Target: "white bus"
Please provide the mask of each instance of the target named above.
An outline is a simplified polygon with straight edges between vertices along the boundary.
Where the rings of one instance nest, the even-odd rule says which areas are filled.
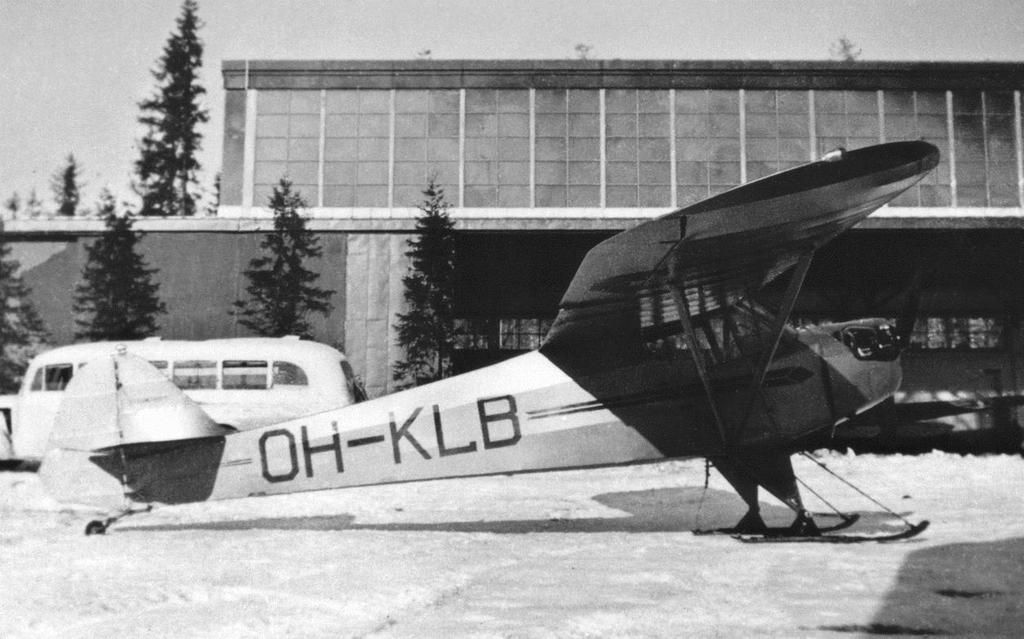
[[[322,344],[287,337],[283,338],[240,338],[197,341],[176,341],[151,338],[140,341],[84,343],[61,347],[43,353],[31,360],[18,395],[0,397],[0,408],[7,414],[6,433],[8,444],[6,453],[0,436],[0,457],[30,462],[38,461],[45,454],[54,419],[63,397],[63,391],[77,369],[88,361],[112,354],[122,345],[131,353],[146,359],[165,374],[216,422],[241,431],[347,405],[366,399],[345,357],[338,350]]]

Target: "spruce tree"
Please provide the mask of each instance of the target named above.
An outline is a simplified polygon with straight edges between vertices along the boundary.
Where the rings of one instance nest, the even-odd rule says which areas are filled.
[[[155,95],[139,103],[142,114],[138,121],[147,127],[147,133],[140,142],[140,156],[135,165],[136,174],[135,189],[142,199],[140,215],[194,215],[197,207],[197,173],[201,167],[197,155],[201,148],[201,135],[195,127],[209,120],[208,112],[199,103],[206,90],[198,82],[198,71],[202,63],[203,46],[197,35],[200,24],[197,17],[197,6],[195,0],[185,0],[177,24],[177,32],[172,33],[152,73],[158,84]]]
[[[20,266],[17,260],[10,257],[11,248],[5,239],[5,235],[0,232],[0,394],[17,392],[21,378],[28,363],[45,340],[46,334],[43,324],[34,309],[29,299],[30,290],[17,273]]]
[[[221,196],[222,172],[217,172],[214,178],[213,188],[210,199],[206,207],[206,214],[212,217],[216,216],[220,205]]]
[[[15,191],[4,203],[4,207],[8,212],[11,218],[16,218],[21,205],[19,194]]]
[[[44,211],[42,202],[37,195],[35,189],[32,189],[26,202],[25,207],[26,216],[32,218],[37,218],[44,215]]]
[[[64,216],[75,216],[80,200],[80,187],[79,178],[81,169],[73,155],[69,153],[64,166],[55,173],[51,180],[51,186],[57,206],[57,214]]]
[[[306,219],[299,213],[306,205],[299,192],[293,192],[291,182],[283,178],[274,188],[268,203],[274,214],[274,230],[266,235],[260,245],[264,255],[251,260],[248,269],[244,272],[249,284],[246,289],[249,299],[236,301],[232,313],[243,326],[262,336],[276,337],[291,335],[310,338],[311,328],[307,319],[311,313],[328,314],[332,308],[329,300],[335,291],[319,288],[314,285],[320,274],[303,267],[306,260],[321,257],[322,249],[315,234],[306,228]]]
[[[404,297],[408,311],[398,315],[398,323],[394,326],[398,333],[398,344],[405,350],[405,359],[393,365],[393,378],[397,381],[405,380],[420,383],[441,379],[451,374],[452,366],[451,357],[454,345],[454,308],[455,240],[454,223],[450,218],[443,190],[431,179],[423,193],[425,199],[419,206],[422,213],[417,219],[415,236],[407,242],[409,250],[404,254],[412,260],[408,273],[403,277]]]
[[[133,230],[133,216],[129,213],[118,215],[113,195],[105,190],[101,195],[98,211],[105,221],[106,231],[86,249],[87,260],[82,273],[82,282],[76,287],[73,306],[77,327],[75,338],[92,341],[109,340],[137,340],[154,334],[158,329],[157,316],[166,313],[166,307],[158,296],[159,285],[151,280],[158,269],[149,268],[137,250],[137,244],[144,234]]]

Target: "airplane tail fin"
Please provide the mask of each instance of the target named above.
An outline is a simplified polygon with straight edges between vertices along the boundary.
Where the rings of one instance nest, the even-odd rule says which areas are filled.
[[[67,386],[50,435],[50,447],[82,451],[96,451],[121,445],[173,441],[223,435],[233,431],[217,424],[192,400],[146,360],[126,353],[120,353],[84,364]]]
[[[78,370],[67,387],[52,430],[48,450],[39,469],[40,476],[50,493],[58,500],[107,508],[123,505],[132,498],[144,464],[130,464],[131,460],[145,456],[148,450],[165,448],[169,445],[187,445],[186,441],[224,436],[235,430],[215,423],[200,407],[146,360],[123,352],[88,362]]]

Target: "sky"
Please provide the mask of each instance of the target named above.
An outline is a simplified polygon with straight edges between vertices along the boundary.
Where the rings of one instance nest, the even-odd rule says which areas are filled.
[[[846,0],[558,0],[199,0],[200,34],[205,46],[202,82],[206,88],[210,122],[203,127],[202,182],[209,187],[220,165],[224,97],[219,67],[224,59],[408,59],[429,48],[432,59],[574,59],[576,43],[589,44],[591,59],[828,59],[830,46],[845,35],[862,50],[861,60],[1024,61],[1024,4],[1018,0]],[[35,190],[47,206],[53,207],[49,180],[72,152],[83,168],[85,203],[93,202],[102,187],[129,198],[132,165],[137,156],[139,101],[151,95],[155,86],[151,73],[181,9],[178,0],[0,0],[0,198]]]

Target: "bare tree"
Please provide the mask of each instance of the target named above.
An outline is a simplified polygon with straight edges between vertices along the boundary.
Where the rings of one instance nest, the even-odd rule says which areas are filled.
[[[830,57],[841,61],[850,62],[854,62],[861,56],[862,52],[858,46],[844,34],[835,42],[830,47]]]

